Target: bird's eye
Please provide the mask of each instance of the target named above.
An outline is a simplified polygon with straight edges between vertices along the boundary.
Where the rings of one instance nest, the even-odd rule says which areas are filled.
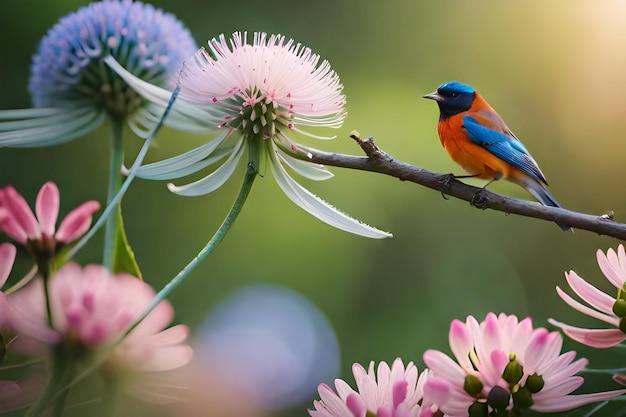
[[[458,96],[458,93],[456,92],[452,92],[451,95],[452,98],[454,98]]]

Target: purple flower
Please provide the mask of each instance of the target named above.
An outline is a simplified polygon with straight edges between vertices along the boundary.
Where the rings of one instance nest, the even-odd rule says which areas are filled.
[[[32,60],[29,85],[34,109],[0,111],[0,147],[25,147],[46,146],[65,142],[84,135],[101,125],[106,116],[127,121],[130,127],[141,137],[146,137],[160,117],[163,108],[143,98],[141,94],[123,81],[103,60],[106,56],[117,61],[125,70],[148,83],[172,89],[183,62],[193,54],[197,47],[188,30],[171,14],[139,1],[125,0],[105,0],[92,3],[60,19],[42,39]]]

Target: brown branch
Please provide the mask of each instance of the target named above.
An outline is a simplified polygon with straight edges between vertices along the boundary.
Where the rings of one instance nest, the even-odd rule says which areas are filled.
[[[390,156],[375,145],[372,137],[362,140],[357,132],[352,132],[351,136],[367,156],[357,156],[333,153],[310,149],[286,150],[294,157],[323,165],[354,169],[385,174],[399,179],[403,181],[410,181],[441,192],[443,194],[451,196],[467,201],[472,205],[481,209],[489,209],[556,222],[580,229],[626,241],[626,224],[618,223],[613,220],[613,212],[597,216],[571,211],[563,208],[547,207],[535,202],[508,197],[482,188],[471,186],[456,180],[452,174],[438,174],[400,161]]]

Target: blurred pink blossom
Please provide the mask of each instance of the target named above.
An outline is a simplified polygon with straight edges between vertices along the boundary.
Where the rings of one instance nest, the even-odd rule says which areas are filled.
[[[26,407],[32,403],[40,394],[45,384],[45,380],[41,374],[29,374],[15,381],[0,381],[0,413],[5,413]]]
[[[402,360],[398,358],[393,363],[391,369],[386,362],[380,362],[376,374],[374,370],[374,362],[370,362],[367,372],[360,364],[354,364],[352,368],[358,391],[353,390],[344,380],[335,379],[336,394],[331,387],[325,384],[320,384],[318,390],[321,400],[314,401],[315,410],[309,410],[310,417],[364,417],[368,415],[375,415],[379,417],[414,417],[422,415],[432,415],[431,403],[424,400],[423,395],[424,384],[429,377],[429,370],[424,370],[420,375],[415,365],[411,362],[404,367]]]
[[[576,353],[572,351],[561,354],[562,338],[560,333],[541,328],[533,329],[530,317],[520,321],[513,315],[489,313],[484,321],[480,323],[470,315],[465,322],[454,320],[451,325],[449,336],[450,347],[457,361],[436,350],[427,350],[424,355],[424,361],[434,374],[425,384],[424,395],[439,405],[441,411],[452,417],[461,416],[466,417],[470,408],[478,408],[485,414],[496,409],[501,411],[515,409],[521,411],[528,408],[542,412],[555,412],[573,409],[589,403],[606,400],[625,393],[625,390],[578,395],[569,395],[583,384],[584,378],[575,375],[587,365],[587,359],[574,360]]]
[[[60,337],[61,342],[73,346],[80,345],[90,350],[113,345],[144,312],[155,296],[154,290],[142,280],[125,273],[113,275],[104,266],[90,265],[84,268],[70,262],[53,275],[49,281],[50,303],[53,327]],[[168,301],[162,301],[118,344],[114,347],[106,362],[106,366],[139,371],[161,371],[175,369],[188,363],[192,356],[192,348],[184,343],[189,334],[189,328],[183,324],[164,329],[174,318],[174,309]],[[41,339],[41,332],[51,331],[47,325],[43,281],[38,279],[9,297],[9,303],[20,325],[20,329],[25,335]]]
[[[571,307],[589,316],[602,321],[614,327],[610,329],[586,329],[569,325],[550,319],[550,323],[561,328],[566,335],[580,343],[597,348],[606,348],[614,346],[626,339],[626,299],[625,286],[626,280],[626,255],[624,247],[621,243],[616,251],[610,248],[605,255],[601,250],[597,250],[597,259],[599,267],[607,279],[617,290],[617,297],[613,297],[601,291],[586,281],[573,271],[565,274],[566,279],[570,287],[588,306],[581,303],[570,296],[557,285],[556,289],[558,295]]]
[[[9,243],[4,243],[0,245],[0,288],[2,288],[9,276],[12,269],[16,253],[16,249],[15,246]],[[10,312],[5,294],[0,291],[0,328],[6,325],[10,325]]]
[[[11,185],[0,190],[0,229],[17,242],[24,245],[31,244],[35,245],[34,249],[38,252],[55,254],[57,242],[65,245],[72,242],[80,237],[89,229],[93,214],[100,209],[100,204],[96,201],[88,201],[71,211],[63,220],[55,234],[55,229],[59,211],[60,201],[60,196],[58,188],[53,182],[48,182],[43,185],[38,194],[35,206],[36,217],[23,197]]]

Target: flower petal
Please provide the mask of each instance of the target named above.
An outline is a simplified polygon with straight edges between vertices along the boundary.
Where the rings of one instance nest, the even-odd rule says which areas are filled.
[[[100,209],[100,203],[92,200],[84,203],[70,212],[63,220],[55,236],[56,240],[66,244],[74,241],[81,237],[89,228],[91,224],[93,215],[96,212]]]
[[[567,282],[578,296],[591,306],[604,313],[610,315],[614,315],[612,309],[616,299],[606,294],[587,282],[579,276],[573,271],[566,275]]]
[[[171,125],[169,120],[173,120],[173,125],[186,131],[207,133],[219,131],[219,124],[223,121],[215,114],[215,110],[208,108],[202,108],[190,105],[178,99],[173,105],[169,115],[165,122],[166,125]],[[172,92],[147,82],[137,77],[128,71],[110,55],[103,58],[103,61],[114,71],[136,92],[144,98],[164,109],[168,105]]]
[[[244,152],[245,147],[244,146],[245,141],[241,140],[238,145],[239,146],[220,167],[210,174],[203,178],[194,182],[181,186],[176,186],[173,184],[168,184],[168,189],[175,194],[187,196],[195,196],[207,194],[222,186],[232,175],[240,160]]]
[[[335,176],[322,165],[300,160],[289,155],[277,147],[276,151],[281,161],[285,162],[288,166],[300,175],[309,179],[317,181],[326,180]]]
[[[60,200],[59,188],[53,182],[49,181],[44,184],[40,190],[37,197],[35,208],[36,213],[42,233],[43,233],[50,237],[54,235],[59,210]]]
[[[562,329],[565,334],[574,340],[585,345],[598,348],[606,348],[614,346],[626,339],[626,335],[618,329],[586,329],[576,327],[559,322],[553,319],[548,319],[549,323]]]
[[[37,109],[26,109],[17,114],[25,120],[10,122],[3,121],[0,125],[0,147],[32,147],[49,146],[67,142],[92,131],[103,123],[106,114],[91,106],[81,106],[74,109]],[[0,116],[5,112],[1,111]],[[6,118],[1,116],[0,119]]]
[[[11,272],[15,258],[17,250],[15,246],[9,243],[0,244],[0,288],[3,286]]]
[[[557,286],[556,290],[561,299],[566,302],[569,306],[582,313],[605,322],[614,326],[617,326],[618,320],[615,315],[611,315],[603,314],[584,305],[580,303],[571,297]]]
[[[29,238],[38,238],[40,235],[39,225],[27,202],[12,186],[8,186],[0,191],[0,207],[4,207],[8,211],[9,215],[3,214],[2,228],[7,234],[20,243],[25,244]]]
[[[196,172],[216,162],[232,152],[232,148],[223,143],[228,137],[227,132],[212,141],[177,156],[160,161],[144,165],[139,167],[136,172],[136,176],[141,178],[153,180],[167,180],[182,177]],[[225,147],[221,147],[222,143]]]
[[[568,395],[544,400],[539,403],[534,405],[532,408],[540,412],[549,413],[575,409],[582,406],[590,403],[608,400],[615,397],[626,394],[626,390],[617,390],[615,391],[611,391],[588,394],[574,395]]]
[[[285,194],[297,205],[314,216],[326,223],[339,229],[361,236],[379,239],[391,237],[391,234],[380,230],[365,224],[341,212],[329,204],[307,190],[290,177],[280,163],[276,154],[274,151],[270,151],[271,165],[272,171],[277,182]]]

